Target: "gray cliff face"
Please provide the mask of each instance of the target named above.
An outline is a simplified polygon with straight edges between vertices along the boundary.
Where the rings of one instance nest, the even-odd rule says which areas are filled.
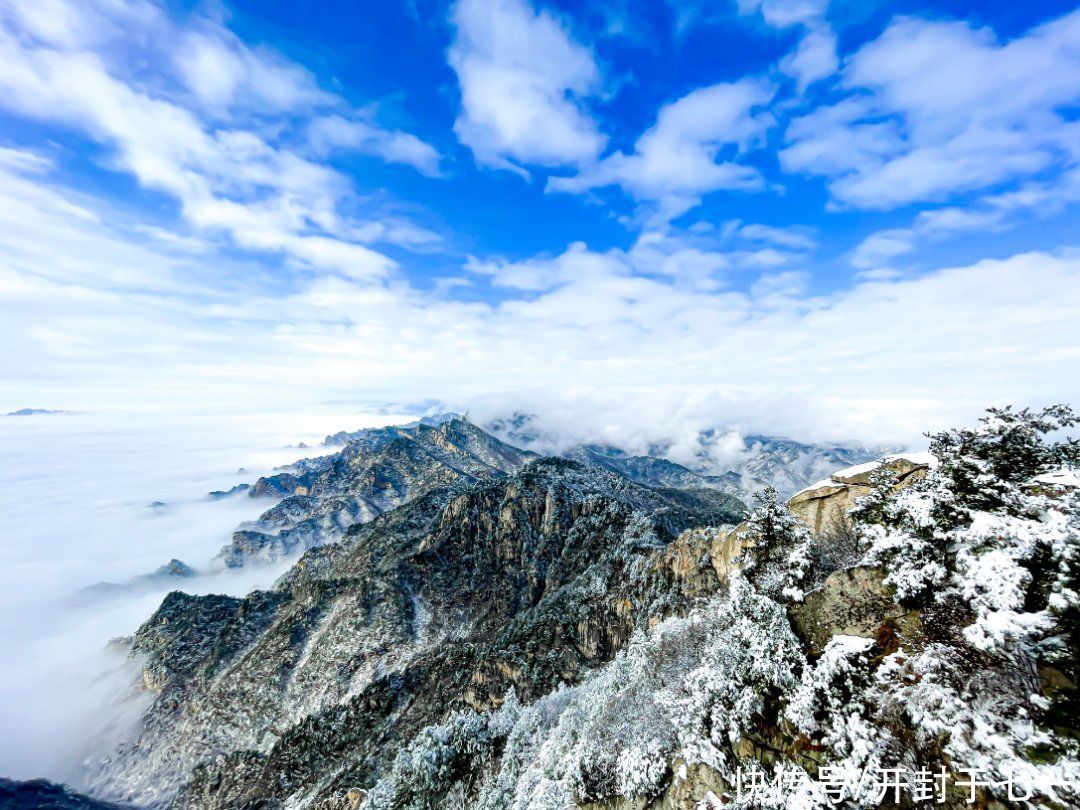
[[[339,542],[310,549],[273,590],[244,597],[170,595],[135,636],[133,653],[145,657],[145,686],[159,692],[136,740],[105,763],[93,782],[98,794],[118,801],[197,808],[263,806],[341,795],[351,785],[372,783],[389,765],[400,744],[453,709],[497,707],[511,688],[524,701],[540,696],[610,660],[661,601],[671,611],[687,600],[658,559],[684,528],[736,523],[745,512],[742,502],[712,489],[684,490],[646,486],[609,471],[560,459],[536,459],[512,475],[490,472],[522,457],[449,422],[437,435],[472,465],[473,473],[453,475],[450,486],[431,490],[368,522],[344,528]],[[323,472],[308,480],[316,493],[337,485]]]
[[[345,434],[348,443],[339,452],[319,458],[302,460],[281,474],[259,479],[249,491],[252,496],[284,497],[280,502],[255,521],[241,525],[218,557],[230,568],[255,560],[266,562],[296,554],[320,544],[337,541],[352,525],[363,523],[426,492],[458,483],[494,479],[518,471],[534,454],[506,445],[462,419],[451,419],[435,425],[421,424],[411,427],[392,427]]]

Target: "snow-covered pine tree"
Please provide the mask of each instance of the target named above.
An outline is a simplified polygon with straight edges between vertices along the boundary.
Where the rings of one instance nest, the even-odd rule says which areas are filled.
[[[786,601],[802,599],[802,587],[811,566],[812,535],[808,526],[791,512],[774,487],[769,486],[755,496],[756,505],[747,520],[743,536],[753,544],[747,555],[746,568],[749,578],[760,591],[771,598]]]

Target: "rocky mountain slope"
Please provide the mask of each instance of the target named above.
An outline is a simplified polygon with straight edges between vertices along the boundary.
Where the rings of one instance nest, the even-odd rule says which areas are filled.
[[[1075,485],[1080,445],[1049,438],[1078,421],[1063,407],[1038,413],[995,411],[976,428],[935,435],[930,456],[896,457],[834,473],[785,502],[768,488],[744,522],[741,503],[715,489],[650,486],[605,467],[552,458],[527,460],[517,472],[457,478],[343,531],[338,542],[311,548],[272,589],[237,598],[171,593],[131,641],[155,700],[136,737],[97,767],[90,784],[100,798],[148,806],[195,808],[536,809],[592,808],[849,807],[909,806],[920,783],[940,807],[1003,806],[1012,791],[1038,806],[1071,807],[1080,804],[1080,638],[1080,496]],[[892,793],[878,782],[893,771],[907,775]],[[319,486],[317,472],[297,486]]]
[[[435,424],[421,423],[408,427],[387,427],[327,438],[332,443],[346,442],[342,450],[330,455],[299,461],[286,471],[259,479],[248,491],[249,495],[281,497],[281,501],[254,521],[241,525],[219,557],[226,566],[237,566],[253,560],[270,561],[297,554],[318,544],[337,541],[351,526],[365,522],[424,493],[457,483],[493,479],[518,471],[534,454],[505,444],[465,420],[452,418]]]
[[[220,498],[245,492],[252,497],[269,496],[283,499],[255,520],[241,525],[216,560],[231,568],[255,561],[268,562],[291,556],[322,543],[336,542],[350,526],[363,523],[426,492],[461,481],[486,480],[517,471],[537,453],[500,440],[455,413],[426,417],[410,425],[342,432],[326,437],[323,445],[343,447],[330,455],[300,460],[281,473],[210,496]],[[878,457],[870,448],[836,446],[824,447],[762,437],[749,437],[749,454],[739,468],[717,475],[706,472],[706,463],[693,470],[663,457],[664,448],[655,448],[656,455],[633,455],[608,445],[585,445],[564,450],[560,456],[614,472],[640,483],[656,486],[716,489],[744,500],[768,485],[787,495],[829,470]],[[525,446],[537,441],[527,430],[528,420],[522,417],[513,422],[514,428],[496,425],[506,437]]]
[[[182,788],[177,806],[222,807],[333,794],[344,786],[370,782],[389,765],[401,743],[454,708],[488,709],[501,703],[510,688],[524,699],[539,696],[608,660],[648,618],[649,592],[676,603],[679,597],[647,563],[689,526],[733,524],[745,513],[740,501],[717,491],[645,487],[615,474],[562,459],[540,459],[526,464],[519,473],[487,481],[457,481],[346,531],[340,542],[311,549],[273,590],[239,598],[171,594],[135,636],[132,653],[146,657],[145,685],[160,693],[135,742],[112,758],[94,781],[99,794],[138,804],[163,804]]]

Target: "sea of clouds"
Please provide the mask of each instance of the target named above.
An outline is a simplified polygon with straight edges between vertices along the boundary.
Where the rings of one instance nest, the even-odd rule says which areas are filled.
[[[672,460],[718,472],[736,467],[746,454],[745,436],[756,432],[814,441],[857,439],[921,446],[920,431],[953,421],[942,411],[914,400],[888,416],[872,402],[721,394],[714,391],[609,390],[592,388],[496,393],[386,405],[352,402],[264,410],[193,408],[162,410],[103,408],[26,416],[0,416],[0,598],[0,632],[6,652],[0,677],[0,775],[15,778],[44,777],[80,786],[85,761],[107,754],[130,731],[152,697],[141,688],[139,668],[112,639],[131,635],[153,612],[169,589],[239,595],[271,584],[292,561],[222,572],[209,564],[240,522],[256,518],[272,501],[243,494],[214,500],[207,493],[254,481],[279,466],[335,449],[321,446],[322,438],[338,431],[409,422],[420,415],[452,410],[464,413],[481,426],[517,413],[533,415],[530,425],[540,436],[535,449],[552,453],[580,443],[606,443],[640,454],[662,445]],[[165,582],[150,590],[86,598],[79,590],[100,582],[122,583],[152,572],[175,557],[201,572],[197,577]],[[954,406],[967,422],[982,409],[964,401]]]
[[[5,649],[0,677],[0,775],[15,778],[45,777],[79,786],[84,759],[107,753],[130,729],[150,698],[138,688],[139,668],[108,640],[129,635],[154,611],[170,587],[166,582],[151,592],[88,599],[75,596],[80,589],[99,582],[125,582],[176,558],[203,570],[240,522],[255,518],[272,503],[243,494],[215,501],[207,493],[254,480],[274,467],[333,449],[317,446],[329,431],[405,421],[407,416],[361,414],[340,408],[309,412],[249,414],[208,412],[146,413],[112,411],[0,417],[0,556],[0,635]],[[187,578],[174,584],[189,592],[241,594],[271,584],[287,563]],[[312,448],[296,448],[302,440]]]

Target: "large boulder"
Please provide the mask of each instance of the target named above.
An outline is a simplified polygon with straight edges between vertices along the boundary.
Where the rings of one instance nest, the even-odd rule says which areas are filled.
[[[881,640],[894,638],[908,648],[920,641],[922,636],[920,615],[903,607],[895,600],[893,588],[885,584],[883,571],[876,567],[860,566],[837,571],[829,576],[822,587],[807,594],[802,602],[792,604],[789,608],[789,616],[796,634],[802,639],[810,655],[819,655],[833,636],[844,635]]]
[[[927,453],[888,456],[881,460],[843,469],[797,493],[788,500],[787,505],[791,511],[810,525],[815,533],[826,531],[835,523],[842,520],[855,505],[858,499],[870,493],[873,487],[872,478],[881,468],[890,471],[896,478],[896,487],[900,488],[925,476],[935,463],[934,458]]]

